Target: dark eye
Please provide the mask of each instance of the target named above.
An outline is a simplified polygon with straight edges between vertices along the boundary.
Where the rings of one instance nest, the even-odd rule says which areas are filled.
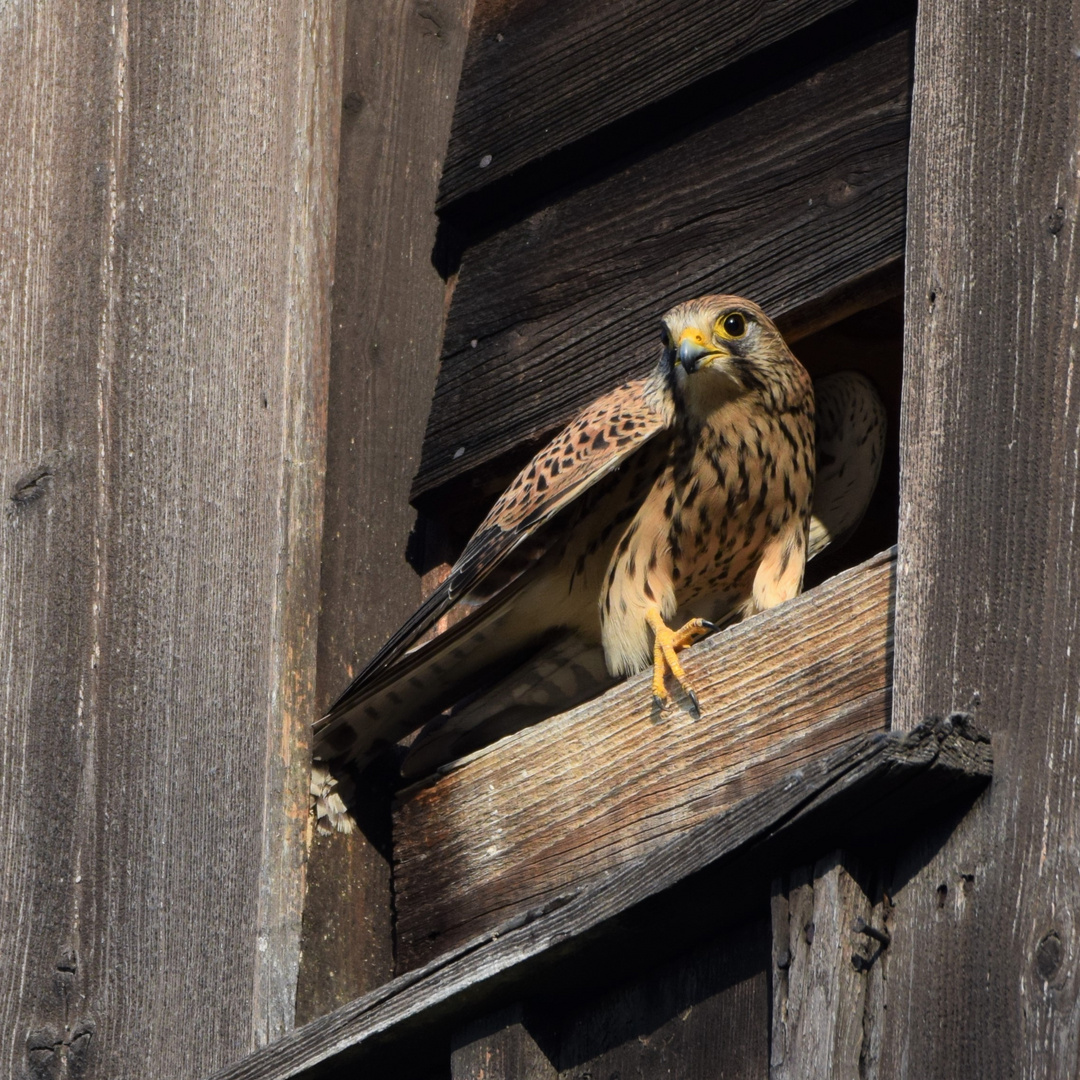
[[[673,344],[670,332],[666,324],[661,323],[660,334],[661,341],[665,349],[671,348]]]
[[[744,335],[747,328],[747,324],[745,316],[738,312],[733,312],[725,317],[722,324],[723,331],[726,336],[732,338],[738,338]]]

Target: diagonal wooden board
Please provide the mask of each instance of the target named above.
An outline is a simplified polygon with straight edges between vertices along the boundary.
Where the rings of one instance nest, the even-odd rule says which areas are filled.
[[[769,785],[784,772],[823,755],[853,736],[883,729],[888,721],[892,642],[891,603],[895,556],[889,550],[785,605],[699,645],[685,654],[686,669],[701,701],[701,718],[678,706],[662,715],[652,701],[648,672],[627,681],[597,700],[510,736],[459,761],[435,780],[404,792],[394,810],[395,881],[398,971],[414,967],[518,914],[544,904],[570,887],[582,886]]]
[[[767,899],[770,878],[797,856],[804,861],[825,850],[874,837],[883,823],[899,838],[923,827],[946,806],[966,801],[987,783],[993,770],[989,742],[960,716],[900,736],[884,733],[855,737],[831,753],[792,768],[771,784],[587,888],[572,888],[544,908],[523,914],[417,970],[401,977],[218,1072],[212,1080],[301,1080],[350,1075],[393,1075],[401,1080],[421,1075],[449,1059],[451,1030],[528,992],[550,991],[618,965],[618,956],[679,945],[721,923],[748,894]]]

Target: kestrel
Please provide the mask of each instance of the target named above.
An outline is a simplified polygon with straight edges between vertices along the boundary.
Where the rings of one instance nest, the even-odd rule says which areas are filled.
[[[862,517],[880,465],[885,420],[877,396],[860,375],[837,376],[828,396],[835,431],[857,418],[862,425],[828,478],[833,504],[811,524],[815,482],[815,402],[811,379],[760,306],[736,296],[709,296],[675,306],[662,318],[660,359],[650,377],[619,387],[593,403],[530,462],[495,504],[442,584],[388,641],[316,726],[315,756],[325,761],[363,765],[422,723],[437,717],[414,744],[402,772],[414,776],[493,738],[600,693],[620,678],[652,666],[652,692],[661,708],[672,702],[669,685],[681,687],[692,707],[698,707],[678,657],[680,651],[721,624],[773,607],[799,594],[811,539],[819,549]],[[449,609],[461,603],[473,610],[433,640],[415,644]],[[490,692],[447,716],[436,715],[486,685]]]

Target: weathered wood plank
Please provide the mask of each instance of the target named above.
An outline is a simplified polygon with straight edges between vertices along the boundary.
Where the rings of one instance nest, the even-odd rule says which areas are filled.
[[[452,1080],[580,1080],[591,1076],[678,1077],[682,1080],[710,1080],[719,1075],[731,1080],[761,1080],[767,1071],[769,1012],[768,983],[769,919],[760,916],[708,933],[709,940],[658,966],[642,965],[628,979],[598,993],[582,993],[571,988],[554,998],[542,995],[474,1021],[453,1036]]]
[[[292,1027],[307,809],[305,747],[313,695],[339,71],[340,8],[329,0],[294,9],[209,1],[185,5],[32,5],[4,9],[0,48],[5,149],[0,280],[6,306],[0,362],[0,439],[6,509],[0,522],[0,872],[0,1072],[5,1076],[192,1077],[235,1057]],[[178,1037],[178,1018],[199,1037]]]
[[[816,1080],[821,1076],[876,1080],[876,1044],[879,1033],[875,1018],[883,999],[882,980],[886,943],[872,935],[883,933],[883,906],[876,907],[861,881],[857,862],[843,852],[833,852],[811,865],[793,869],[773,885],[773,997],[769,1080]]]
[[[885,553],[775,611],[719,635],[687,653],[686,669],[701,702],[701,719],[681,709],[661,716],[648,689],[649,672],[627,681],[599,699],[506,738],[457,762],[435,781],[403,793],[393,811],[398,970],[416,966],[516,914],[540,906],[571,887],[577,888],[771,783],[795,762],[822,755],[853,736],[887,726],[891,655],[892,555]]]
[[[470,0],[430,5],[384,0],[378,4],[350,2],[347,10],[336,267],[334,287],[326,487],[318,656],[318,716],[352,678],[357,664],[371,654],[420,602],[420,580],[404,558],[414,517],[407,500],[434,382],[445,309],[445,286],[429,260],[435,236],[435,187],[464,50]],[[300,1021],[319,1016],[390,977],[392,966],[390,867],[378,833],[389,834],[387,794],[365,791],[364,832],[314,838],[309,861],[302,962],[297,1007]]]
[[[1080,948],[1080,851],[1077,844],[1080,688],[1080,543],[1075,514],[1080,495],[1080,394],[1077,383],[1080,205],[1076,150],[1080,136],[1080,63],[1076,55],[1076,8],[1064,5],[994,7],[944,0],[920,6],[910,196],[898,611],[896,725],[907,728],[929,713],[972,709],[1003,750],[992,790],[950,842],[935,832],[907,864],[908,872],[939,847],[929,865],[898,885],[883,1076],[1074,1077],[1080,1072],[1080,987],[1074,962]]]
[[[526,1025],[523,1006],[519,1003],[473,1022],[454,1034],[450,1059],[452,1080],[559,1080],[559,1073]]]
[[[6,308],[0,323],[0,429],[4,513],[0,523],[0,793],[4,838],[0,862],[6,886],[0,912],[0,1071],[12,1077],[57,1065],[57,1044],[64,1044],[71,1066],[86,1068],[97,1031],[84,1010],[85,960],[79,962],[70,912],[75,891],[78,792],[83,774],[78,709],[95,633],[89,605],[96,584],[92,542],[95,520],[93,492],[96,478],[95,315],[100,315],[100,238],[87,223],[103,223],[110,163],[98,154],[111,143],[109,86],[115,63],[108,22],[71,3],[26,10],[21,20],[8,10],[0,51],[7,77],[0,88],[5,154],[0,276]],[[53,986],[74,999],[64,1011]],[[63,64],[52,54],[64,49]]]
[[[853,0],[736,0],[722,5],[705,0],[640,0],[587,4],[571,0],[556,0],[541,5],[521,4],[482,14],[470,37],[438,198],[443,206],[690,85],[715,75],[726,67],[834,11],[849,7]]]
[[[769,919],[760,915],[724,928],[717,936],[657,968],[636,972],[633,978],[599,995],[565,994],[549,1011],[550,1033],[543,1043],[558,1066],[560,1080],[584,1080],[589,1077],[638,1077],[647,1080],[677,1077],[681,1080],[761,1080],[767,1074],[769,1013],[768,980]]]
[[[464,255],[448,321],[438,382],[413,495],[421,504],[440,487],[555,429],[600,392],[653,366],[657,319],[673,302],[710,291],[732,291],[752,296],[778,316],[900,257],[903,245],[911,34],[904,29],[829,64],[802,81],[717,120],[672,145],[662,147],[470,248]]]
[[[618,974],[628,954],[636,961],[672,947],[682,949],[707,926],[714,931],[759,895],[764,904],[770,882],[783,867],[839,844],[859,842],[889,823],[903,836],[984,786],[992,772],[989,743],[965,725],[925,726],[903,737],[883,734],[855,739],[826,758],[808,761],[779,781],[580,892],[571,892],[545,909],[512,920],[456,951],[403,976],[221,1071],[215,1080],[313,1080],[360,1068],[392,1068],[395,1076],[411,1077],[431,1067],[431,1054],[445,1053],[443,1038],[466,1022],[526,993],[565,994],[568,987]]]

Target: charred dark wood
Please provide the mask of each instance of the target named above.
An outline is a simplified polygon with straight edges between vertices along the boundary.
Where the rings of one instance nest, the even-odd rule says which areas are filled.
[[[959,719],[921,727],[905,736],[883,734],[855,739],[825,759],[807,763],[770,787],[653,851],[587,889],[567,893],[418,970],[411,972],[216,1074],[217,1080],[278,1080],[335,1076],[345,1069],[392,1067],[396,1077],[420,1075],[447,1058],[451,1031],[509,1000],[626,975],[628,953],[634,967],[686,946],[706,926],[714,929],[768,901],[769,883],[785,865],[881,834],[881,842],[893,842],[941,817],[942,809],[971,799],[991,776],[989,740]]]
[[[594,397],[626,378],[643,374],[655,361],[657,320],[672,303],[704,292],[731,291],[754,297],[779,317],[900,258],[903,250],[911,33],[904,29],[855,51],[785,90],[774,93],[646,155],[469,249],[462,264],[448,321],[439,376],[413,496],[419,506],[437,506],[440,488],[454,480],[481,483],[478,470],[551,432]]]
[[[806,68],[808,57],[820,57],[869,25],[914,7],[901,3],[856,4],[851,0],[739,0],[719,6],[706,0],[625,0],[619,3],[582,4],[573,0],[554,0],[548,3],[478,4],[469,42],[440,191],[440,208],[472,220],[490,213],[492,205],[505,205],[510,190],[523,187],[534,190],[558,177],[561,183],[609,154],[622,153],[653,131],[691,120],[763,85]]]

